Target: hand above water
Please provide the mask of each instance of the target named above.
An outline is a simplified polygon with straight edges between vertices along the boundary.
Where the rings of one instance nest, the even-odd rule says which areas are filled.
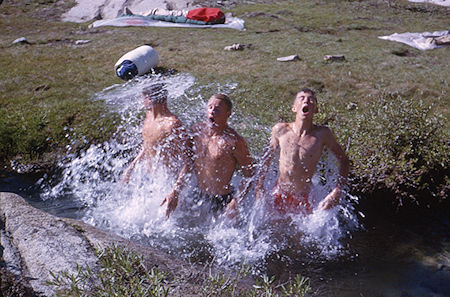
[[[338,205],[339,203],[340,198],[341,194],[341,190],[339,188],[335,188],[326,196],[324,200],[322,200],[319,204],[319,208],[323,210],[328,210]]]
[[[236,198],[233,198],[228,204],[226,207],[226,213],[228,218],[232,219],[236,217],[239,213],[237,206],[237,203]]]
[[[164,205],[167,201],[166,217],[169,218],[170,214],[175,210],[178,204],[178,193],[174,191],[173,191],[167,195],[162,202],[160,206]]]

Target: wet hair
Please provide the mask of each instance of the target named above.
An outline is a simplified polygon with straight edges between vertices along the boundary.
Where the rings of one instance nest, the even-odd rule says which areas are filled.
[[[224,94],[215,94],[210,98],[214,98],[223,101],[226,105],[229,111],[233,110],[232,109],[232,102],[228,96]]]
[[[310,93],[315,99],[316,97],[315,93],[312,89],[308,88],[304,87],[306,88],[303,88],[297,92],[297,94],[301,92]]]
[[[161,104],[166,102],[168,94],[168,92],[166,88],[164,83],[155,83],[142,89],[142,93],[144,96],[148,96],[153,103],[157,103]]]

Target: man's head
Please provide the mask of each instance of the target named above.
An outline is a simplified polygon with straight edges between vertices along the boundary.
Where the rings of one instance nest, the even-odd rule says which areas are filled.
[[[314,91],[308,88],[303,88],[297,93],[292,106],[292,111],[305,117],[312,115],[318,112],[318,108],[317,101]]]
[[[228,96],[221,94],[215,94],[208,100],[206,114],[209,123],[217,125],[222,125],[226,124],[228,119],[231,114],[232,108],[232,103]]]
[[[165,84],[161,83],[157,83],[146,87],[142,89],[142,95],[144,100],[144,104],[147,108],[148,106],[146,105],[155,104],[161,104],[166,103],[168,92],[165,87]]]

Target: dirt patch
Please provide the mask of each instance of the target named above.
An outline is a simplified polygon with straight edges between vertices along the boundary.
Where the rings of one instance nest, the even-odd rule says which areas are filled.
[[[72,31],[70,32],[71,34],[76,35],[87,35],[102,34],[109,33],[113,32],[111,30],[99,29],[88,29],[90,30],[84,29],[80,29],[82,30]]]
[[[241,16],[249,18],[259,17],[263,17],[280,18],[277,15],[273,14],[266,13],[262,12],[247,12],[249,13],[245,13]]]
[[[417,53],[414,53],[410,51],[407,49],[400,49],[398,50],[392,50],[391,53],[397,56],[402,57],[413,57],[417,56]]]

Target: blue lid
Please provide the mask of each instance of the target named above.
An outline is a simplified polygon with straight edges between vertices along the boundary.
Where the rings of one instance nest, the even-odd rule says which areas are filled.
[[[132,61],[128,60],[124,60],[116,69],[116,75],[120,78],[126,80],[132,79],[134,77],[138,74],[138,70],[137,67]]]

